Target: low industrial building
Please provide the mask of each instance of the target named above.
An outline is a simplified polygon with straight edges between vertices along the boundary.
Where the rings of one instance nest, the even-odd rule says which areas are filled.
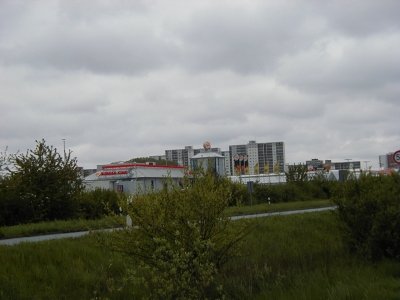
[[[142,164],[138,163],[121,163],[117,164],[100,165],[97,172],[84,178],[84,183],[87,190],[102,189],[113,190],[130,194],[137,194],[160,190],[166,185],[167,181],[170,181],[175,184],[180,184],[185,174],[185,168],[181,166],[169,166],[157,165],[153,163],[146,163]]]

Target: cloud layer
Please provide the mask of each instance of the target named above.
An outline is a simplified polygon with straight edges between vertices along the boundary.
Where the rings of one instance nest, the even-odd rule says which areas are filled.
[[[34,140],[43,138],[60,148],[64,137],[83,167],[93,167],[97,164],[140,156],[162,154],[165,149],[180,148],[186,145],[200,146],[204,140],[211,140],[214,145],[226,149],[230,145],[256,140],[260,142],[282,141],[286,143],[287,162],[300,162],[313,158],[341,160],[348,158],[370,161],[377,168],[378,155],[397,150],[400,146],[398,124],[400,81],[400,21],[397,14],[400,9],[399,1],[336,1],[327,3],[316,1],[108,1],[85,2],[78,1],[0,1],[0,147],[23,151],[34,146]]]

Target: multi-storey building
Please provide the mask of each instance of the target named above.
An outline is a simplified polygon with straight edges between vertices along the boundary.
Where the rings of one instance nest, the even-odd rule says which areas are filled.
[[[361,169],[361,162],[359,161],[334,162],[330,160],[325,160],[325,164],[322,160],[317,159],[313,159],[309,161],[306,161],[306,165],[309,171],[328,170],[356,170]]]
[[[185,146],[185,149],[165,150],[165,154],[166,160],[175,162],[176,163],[181,166],[189,167],[190,165],[190,159],[194,156],[200,153],[207,151],[203,148],[195,149],[194,150],[192,146]],[[221,154],[221,149],[219,148],[211,148],[206,150],[208,151],[206,152],[214,152],[220,154]]]
[[[231,175],[258,174],[279,173],[284,172],[285,164],[285,150],[283,142],[257,143],[255,141],[251,141],[247,144],[241,145],[233,145],[229,146],[231,165],[230,169]]]
[[[283,142],[258,143],[255,141],[251,141],[247,144],[239,145],[229,145],[229,151],[223,151],[219,148],[204,148],[195,149],[191,146],[187,146],[183,149],[167,150],[165,152],[165,156],[167,160],[176,162],[180,166],[190,167],[190,161],[192,157],[200,153],[209,152],[217,153],[223,156],[225,160],[225,175],[241,175],[248,174],[252,175],[257,174],[280,173],[284,172],[285,164],[285,150]]]

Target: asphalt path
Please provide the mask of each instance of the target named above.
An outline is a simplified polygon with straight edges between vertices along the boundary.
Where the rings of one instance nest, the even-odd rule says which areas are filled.
[[[121,228],[113,229],[94,230],[84,231],[65,233],[59,233],[43,235],[27,237],[20,237],[16,238],[4,239],[0,240],[0,245],[13,246],[22,243],[37,242],[51,240],[69,238],[78,238],[93,232],[106,231],[111,231],[116,230]],[[277,212],[254,214],[235,216],[231,217],[231,220],[235,220],[246,219],[267,217],[276,216],[281,216],[307,213],[327,211],[336,209],[336,206],[328,206],[330,207],[317,208],[297,210]]]

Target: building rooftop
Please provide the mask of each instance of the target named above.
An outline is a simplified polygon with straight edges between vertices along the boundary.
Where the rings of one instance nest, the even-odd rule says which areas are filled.
[[[207,158],[223,158],[225,157],[215,152],[202,152],[200,153],[199,153],[193,156],[192,159]]]

